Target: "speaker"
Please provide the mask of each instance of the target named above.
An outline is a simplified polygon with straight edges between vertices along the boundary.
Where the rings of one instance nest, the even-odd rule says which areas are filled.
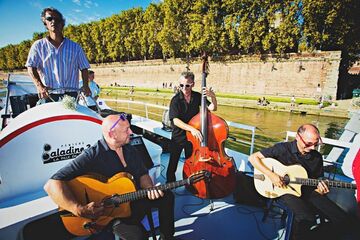
[[[139,151],[142,155],[143,162],[145,166],[147,169],[151,169],[154,165],[154,164],[147,149],[141,136],[132,136],[129,143]]]

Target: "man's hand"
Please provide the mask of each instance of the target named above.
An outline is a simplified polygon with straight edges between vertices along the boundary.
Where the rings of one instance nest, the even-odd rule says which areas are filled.
[[[213,88],[203,88],[203,94],[204,94],[208,97],[215,98],[215,94],[213,90],[211,89]]]
[[[154,200],[164,196],[164,192],[160,190],[152,189],[148,191],[147,195],[150,200]],[[159,185],[158,183],[157,185]]]
[[[85,218],[93,219],[97,219],[98,218],[104,214],[104,208],[102,204],[97,204],[94,202],[92,202],[84,206],[80,205],[77,208],[74,214],[77,216]]]
[[[89,87],[87,86],[89,85],[84,85],[82,88],[83,91],[86,96],[90,96],[91,95],[91,91]]]
[[[267,177],[269,177],[272,183],[276,186],[280,188],[282,188],[286,187],[286,186],[284,182],[282,177],[277,174],[273,172]]]
[[[325,181],[320,181],[316,189],[314,190],[317,192],[322,195],[324,195],[328,193],[329,193],[329,189]]]
[[[197,129],[193,127],[192,127],[190,131],[193,136],[201,142],[203,138],[201,132]]]
[[[47,88],[44,85],[40,84],[36,86],[39,98],[40,99],[45,99],[49,97],[49,93]]]

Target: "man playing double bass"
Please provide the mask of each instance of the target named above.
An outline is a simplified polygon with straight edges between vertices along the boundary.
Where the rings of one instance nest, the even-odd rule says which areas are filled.
[[[172,182],[176,180],[175,174],[177,167],[180,155],[184,148],[186,155],[191,154],[191,144],[186,137],[186,131],[190,131],[193,136],[201,141],[202,139],[202,135],[200,131],[192,126],[191,127],[188,123],[195,115],[199,113],[199,108],[201,105],[201,93],[193,91],[191,90],[194,86],[194,74],[191,72],[182,72],[179,81],[180,91],[172,98],[170,104],[169,117],[171,121],[173,129],[172,134],[170,150],[170,157],[167,172],[167,182]],[[211,89],[204,88],[202,93],[211,98],[211,102],[207,100],[208,109],[211,111],[216,111],[217,107],[217,102],[215,94]]]

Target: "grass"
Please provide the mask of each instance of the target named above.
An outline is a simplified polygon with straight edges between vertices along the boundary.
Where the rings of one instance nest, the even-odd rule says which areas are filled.
[[[161,89],[145,88],[137,87],[133,89],[137,92],[145,92],[164,93],[168,93],[172,94],[173,92],[173,90],[169,89]],[[115,90],[118,91],[129,91],[130,89],[130,87],[101,87],[102,90],[109,91]]]
[[[238,99],[249,100],[256,100],[263,97],[263,95],[247,95],[233,94],[217,92],[215,96],[222,98]],[[173,90],[171,89],[163,89],[143,88],[138,87],[134,88],[135,92],[154,93],[160,93],[173,94]],[[277,102],[290,103],[291,101],[290,97],[267,96],[266,96],[266,99],[271,102]],[[296,103],[300,105],[302,104],[307,105],[318,105],[318,101],[314,99],[304,98],[296,98]],[[109,91],[129,91],[130,87],[102,87],[103,92]]]

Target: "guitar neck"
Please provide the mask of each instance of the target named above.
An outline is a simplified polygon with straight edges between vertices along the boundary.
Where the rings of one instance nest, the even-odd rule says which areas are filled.
[[[114,205],[121,204],[127,202],[129,202],[147,197],[149,191],[152,190],[161,190],[163,191],[177,188],[191,183],[189,179],[183,179],[185,180],[181,180],[174,182],[168,183],[158,186],[153,187],[151,188],[139,190],[135,192],[132,192],[120,195],[116,194],[110,198],[106,200],[105,201],[105,206],[109,200],[111,204],[116,204]]]
[[[325,181],[329,187],[336,188],[340,188],[355,189],[357,188],[356,184],[349,183],[340,181],[322,180],[315,179],[301,178],[295,178],[295,181],[290,181],[290,183],[294,183],[309,186],[317,186],[320,181]]]

